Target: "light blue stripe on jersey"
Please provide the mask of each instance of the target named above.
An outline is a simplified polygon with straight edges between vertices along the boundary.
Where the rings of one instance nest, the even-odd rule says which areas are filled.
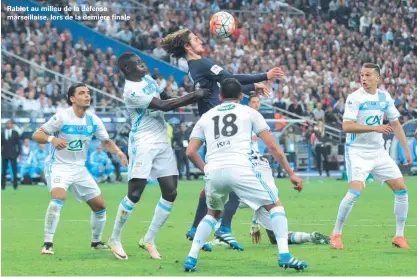
[[[350,183],[352,180],[352,173],[350,157],[349,150],[350,149],[350,145],[347,144],[345,147],[345,159],[347,175],[348,179],[348,183]]]
[[[136,110],[137,114],[138,112],[138,117],[136,121],[133,126],[132,131],[134,133],[136,133],[138,130],[138,128],[143,117],[144,113],[145,112],[138,108]]]
[[[61,129],[62,133],[72,135],[78,135],[91,136],[96,132],[97,126],[95,125],[91,126],[85,125],[63,125],[63,126]]]

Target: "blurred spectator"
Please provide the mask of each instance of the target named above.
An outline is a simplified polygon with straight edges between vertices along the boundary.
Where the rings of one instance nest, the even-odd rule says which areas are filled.
[[[292,163],[292,166],[293,170],[297,170],[295,169],[296,163],[296,147],[295,149],[296,141],[296,135],[295,135],[293,127],[289,127],[286,132],[284,136],[285,153],[288,154],[288,160],[291,166]]]
[[[186,155],[186,147],[187,149],[190,133],[190,132],[187,128],[186,124],[185,123],[181,123],[178,130],[174,133],[173,142],[173,148],[175,152],[179,174],[179,178],[182,179],[183,175],[184,165],[185,167],[185,174],[188,181],[190,178],[190,172],[189,163],[188,159]]]
[[[20,137],[17,131],[13,130],[13,123],[10,119],[6,123],[5,129],[2,133],[1,139],[2,157],[2,175],[1,182],[2,190],[4,190],[6,186],[6,177],[9,161],[11,162],[12,171],[13,175],[13,185],[14,189],[17,189],[18,185],[17,157],[19,156],[21,148],[20,143]]]
[[[315,121],[319,121],[319,120],[323,121],[324,119],[325,113],[323,109],[322,110],[322,105],[321,103],[317,103],[316,107],[313,111],[312,113]]]
[[[17,160],[18,166],[18,175],[20,178],[23,184],[29,184],[31,183],[30,178],[30,170],[33,159],[34,149],[32,149],[32,147],[30,143],[31,142],[29,138],[25,138],[22,146],[20,154]]]
[[[96,149],[96,151],[94,151],[90,154],[89,161],[89,170],[92,175],[97,182],[104,180],[110,181],[110,176],[114,171],[115,169],[111,161],[107,155],[103,150],[103,145],[99,144]]]
[[[324,129],[324,125],[322,121],[319,121],[317,126],[314,126],[313,131],[311,135],[310,142],[316,162],[316,168],[319,172],[320,176],[322,176],[322,169],[323,167],[326,172],[327,176],[330,176],[329,170],[328,153],[329,155],[327,147],[325,147],[324,142],[324,135],[325,131]],[[322,164],[323,161],[323,166]]]
[[[288,111],[290,112],[298,115],[301,116],[303,115],[303,109],[301,105],[300,106],[299,101],[297,97],[293,97],[292,102],[293,103],[289,105]],[[297,118],[293,116],[292,116],[290,117]]]
[[[45,161],[47,156],[47,152],[45,149],[45,145],[43,144],[38,144],[38,149],[34,152],[30,169],[30,176],[32,180],[40,177],[40,181],[46,184],[46,182],[44,174]]]

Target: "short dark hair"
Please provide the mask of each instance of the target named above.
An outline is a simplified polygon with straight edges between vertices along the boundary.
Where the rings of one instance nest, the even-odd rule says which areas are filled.
[[[237,79],[233,78],[227,78],[221,82],[221,93],[220,91],[221,96],[225,99],[237,99],[239,98],[241,93],[242,93],[242,86]]]
[[[184,28],[168,35],[161,40],[161,46],[166,50],[169,55],[171,55],[176,58],[185,57],[186,53],[184,46],[189,43],[190,43],[190,36],[191,32],[188,28]]]
[[[257,98],[260,99],[260,97],[256,94],[252,94],[254,95],[250,95],[249,98],[249,103],[253,98]]]
[[[68,89],[67,96],[67,101],[68,105],[72,106],[72,102],[70,101],[70,97],[75,95],[76,88],[81,87],[87,87],[87,85],[83,83],[78,83],[73,85]]]
[[[127,74],[126,69],[126,68],[128,65],[129,59],[134,56],[136,56],[136,54],[132,52],[126,52],[119,56],[118,61],[117,60],[119,70],[125,75]]]
[[[378,76],[380,76],[380,68],[378,64],[372,63],[364,63],[363,66],[365,68],[370,68],[375,70]]]

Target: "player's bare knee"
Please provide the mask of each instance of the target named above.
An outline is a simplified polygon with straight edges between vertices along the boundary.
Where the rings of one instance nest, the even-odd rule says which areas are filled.
[[[363,182],[359,181],[353,181],[349,183],[349,189],[352,189],[357,191],[362,192],[364,186]]]
[[[263,206],[268,212],[273,208],[276,207],[283,207],[283,205],[281,201],[277,201],[276,203]]]
[[[169,190],[163,190],[162,193],[162,198],[167,201],[172,202],[174,202],[176,198],[177,194],[177,190],[175,188],[172,190],[173,189]]]
[[[403,177],[395,179],[386,181],[386,183],[390,186],[393,191],[406,190],[407,188]]]
[[[219,210],[212,210],[208,209],[208,213],[207,214],[213,217],[217,220],[218,220],[222,217],[223,213],[223,211]]]
[[[95,203],[91,208],[94,212],[98,211],[102,211],[102,210],[106,209],[106,204],[103,200],[102,202]]]
[[[54,199],[64,201],[66,200],[66,191],[62,188],[56,188],[51,191],[51,198]]]
[[[144,189],[148,180],[144,179],[132,178],[134,179],[130,179],[128,183],[128,192],[127,197],[128,195],[129,200],[135,203],[139,202],[141,196]]]

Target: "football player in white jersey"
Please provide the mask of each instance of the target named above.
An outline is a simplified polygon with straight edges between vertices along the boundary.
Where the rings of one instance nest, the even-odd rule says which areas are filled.
[[[230,77],[221,83],[220,99],[222,104],[210,110],[202,116],[193,129],[187,149],[187,155],[190,159],[205,175],[208,212],[199,224],[189,254],[184,263],[184,270],[193,272],[196,268],[198,253],[206,241],[221,215],[230,192],[234,191],[241,201],[255,211],[261,208],[268,210],[271,217],[271,226],[277,238],[279,254],[279,267],[299,269],[307,268],[307,263],[297,260],[290,255],[288,248],[288,224],[284,208],[278,198],[278,191],[273,179],[256,170],[252,154],[252,133],[255,132],[266,144],[271,154],[283,167],[289,175],[295,189],[301,191],[303,187],[301,179],[294,174],[287,161],[285,155],[270,133],[269,128],[261,114],[248,106],[240,104],[242,97],[242,87],[236,79]],[[206,164],[197,152],[204,141],[207,147]]]
[[[264,227],[269,239],[272,244],[277,244],[274,232],[272,230],[269,212],[265,208],[261,208],[254,212],[250,229],[250,234],[252,238],[252,243],[260,243],[261,238],[260,226]],[[259,151],[258,142],[258,138],[255,133],[252,136],[252,148],[253,152],[252,159],[254,163],[256,171],[259,171],[264,178],[269,179],[267,182],[275,185],[275,183],[272,171],[268,161]],[[303,232],[290,232],[288,234],[288,244],[295,244],[309,243],[320,244],[328,244],[330,238],[316,231],[311,233]],[[261,108],[260,97],[256,95],[249,96],[248,106],[258,111]],[[241,202],[239,208],[247,208],[248,206]]]
[[[41,144],[50,143],[50,152],[44,167],[48,188],[51,194],[51,200],[46,211],[44,233],[44,246],[40,254],[54,255],[53,238],[59,221],[61,209],[66,199],[66,192],[69,188],[77,200],[81,202],[85,202],[91,207],[91,225],[92,237],[91,248],[96,249],[110,249],[101,240],[102,233],[106,222],[106,205],[99,187],[85,166],[89,144],[94,136],[101,141],[104,147],[111,153],[115,153],[123,165],[127,165],[128,161],[123,152],[111,141],[103,123],[95,114],[87,111],[91,102],[90,92],[85,84],[77,84],[70,87],[68,91],[68,103],[71,107],[55,114],[33,134],[33,140]]]
[[[377,88],[380,77],[380,69],[377,64],[365,63],[361,70],[360,76],[362,87],[351,94],[347,97],[343,121],[343,129],[346,134],[345,158],[349,185],[349,190],[340,204],[335,225],[331,239],[332,248],[343,249],[341,235],[344,222],[350,213],[355,202],[360,196],[365,186],[365,181],[370,172],[378,180],[385,183],[393,190],[395,199],[394,210],[396,221],[396,232],[392,241],[392,245],[402,248],[410,248],[404,236],[404,229],[408,211],[408,191],[401,173],[397,165],[384,148],[383,134],[394,133],[405,150],[407,161],[411,165],[411,153],[402,127],[398,119],[400,114],[394,105],[393,100],[388,92]],[[390,123],[383,125],[384,116]]]
[[[162,195],[155,209],[155,213],[147,233],[139,242],[139,246],[147,251],[153,259],[162,259],[155,245],[154,240],[159,230],[163,226],[171,212],[177,193],[178,172],[174,153],[168,142],[167,128],[163,112],[171,110],[194,103],[203,98],[210,96],[209,90],[201,89],[181,97],[170,99],[160,88],[155,80],[147,74],[147,69],[145,63],[135,53],[127,52],[118,57],[118,66],[125,76],[124,100],[132,121],[132,129],[129,136],[129,153],[130,161],[128,169],[128,193],[120,203],[116,217],[112,235],[108,243],[117,259],[127,260],[128,256],[123,249],[121,241],[121,231],[128,218],[140,199],[148,179],[158,180]]]

